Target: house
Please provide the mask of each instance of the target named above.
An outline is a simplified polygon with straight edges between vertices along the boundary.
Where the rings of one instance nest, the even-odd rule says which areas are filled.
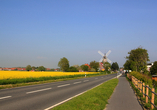
[[[157,75],[152,75],[152,80],[153,80],[157,81]]]
[[[19,71],[25,71],[27,69],[25,68],[15,68]]]
[[[50,68],[46,68],[47,71],[52,70]]]
[[[7,70],[11,71],[11,68],[3,68],[3,70]]]
[[[5,70],[12,71],[16,70],[21,71],[25,71],[27,69],[25,68],[18,68],[14,67],[12,68],[8,68],[4,67],[6,68],[0,68],[0,70]]]
[[[153,65],[153,63],[148,63],[147,66],[147,70],[150,71],[150,69]]]
[[[104,71],[105,69],[102,62],[99,62],[99,70]]]

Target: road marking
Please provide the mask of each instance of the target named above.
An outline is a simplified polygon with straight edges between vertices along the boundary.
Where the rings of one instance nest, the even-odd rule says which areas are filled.
[[[82,82],[80,81],[79,82],[75,82],[72,84],[77,84]]]
[[[99,79],[97,78],[96,78],[94,79]]]
[[[49,110],[59,105],[72,99],[86,92],[95,88],[99,86],[105,82],[106,82],[112,79],[117,78],[115,77],[110,79],[109,79],[99,84],[92,88],[81,93],[71,97],[63,101],[52,106],[48,108],[47,108],[43,110]]]
[[[102,76],[101,78],[103,78]]]
[[[27,92],[25,93],[28,94],[38,92],[48,90],[53,89],[51,88],[47,88],[43,89],[33,91]]]
[[[71,84],[67,84],[58,86],[56,87],[62,87],[70,85]]]
[[[86,82],[90,80],[85,80],[82,82]]]
[[[13,97],[11,96],[7,96],[3,97],[0,97],[0,99],[3,99]]]
[[[44,109],[45,110],[49,110],[59,105],[72,99],[75,97],[76,97],[88,91],[85,91],[81,93],[67,99],[63,101],[52,106],[48,108]]]

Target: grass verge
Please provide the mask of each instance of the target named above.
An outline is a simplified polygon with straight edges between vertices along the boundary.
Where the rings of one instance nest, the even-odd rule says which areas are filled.
[[[32,78],[34,77],[26,78],[19,78],[15,79],[17,78],[11,79],[6,79],[0,80],[0,89],[4,89],[9,88],[18,87],[30,85],[40,84],[53,82],[62,81],[70,80],[74,79],[85,78],[85,75],[83,74],[77,74],[79,75],[75,75],[59,76],[54,77],[48,76],[49,77],[44,77]],[[99,72],[101,73],[93,74],[87,74],[86,77],[92,77],[96,76],[105,75],[107,74],[104,72]]]
[[[114,90],[118,83],[118,79],[117,78],[115,79],[110,80],[95,88],[90,90],[79,96],[74,98],[71,100],[51,109],[52,110],[103,110],[106,106],[107,103],[108,105],[108,100],[112,94]]]

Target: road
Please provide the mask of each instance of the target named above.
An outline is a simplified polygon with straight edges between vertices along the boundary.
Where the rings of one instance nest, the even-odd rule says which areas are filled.
[[[109,74],[111,75],[106,75],[94,77],[78,79],[66,81],[55,82],[51,83],[41,84],[29,86],[20,87],[9,89],[4,89],[0,90],[0,110],[44,110],[56,104],[65,100],[78,94],[88,90],[110,79],[115,77],[118,74]]]

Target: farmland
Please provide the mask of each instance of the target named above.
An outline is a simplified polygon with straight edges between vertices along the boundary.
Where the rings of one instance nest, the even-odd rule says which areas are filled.
[[[13,79],[17,78],[15,79],[20,78],[33,78],[46,77],[50,77],[61,76],[76,75],[82,75],[80,74],[85,75],[85,73],[88,74],[95,74],[99,72],[36,72],[22,71],[0,71],[0,80],[5,79]]]
[[[84,78],[85,76],[87,77],[101,75],[107,74],[104,72],[101,73],[97,72],[39,72],[23,71],[0,71],[0,89],[16,87],[29,85],[40,84],[52,82],[67,80],[75,79],[80,78]]]

